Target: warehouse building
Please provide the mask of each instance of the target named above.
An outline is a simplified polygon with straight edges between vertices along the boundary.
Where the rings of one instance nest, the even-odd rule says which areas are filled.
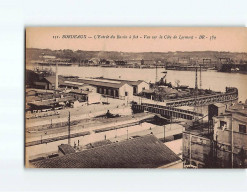
[[[110,80],[120,82],[124,82],[132,86],[133,88],[133,94],[138,94],[142,92],[144,90],[149,90],[150,88],[149,83],[146,82],[142,80],[135,81],[127,80],[118,79],[106,78],[102,77],[98,77],[95,79]]]
[[[73,79],[73,83],[77,85],[79,85],[83,84],[84,88],[88,88],[88,90],[92,90],[92,86],[93,86],[97,93],[101,94],[104,96],[105,96],[122,99],[125,100],[132,100],[133,98],[133,87],[127,83],[125,82],[111,80],[105,79],[99,79],[89,78],[83,79],[79,78],[81,79]]]

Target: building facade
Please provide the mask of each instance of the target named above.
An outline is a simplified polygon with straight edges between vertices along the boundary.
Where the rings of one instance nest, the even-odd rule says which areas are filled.
[[[88,88],[88,90],[93,90],[97,93],[101,94],[106,97],[118,98],[119,99],[131,101],[133,98],[133,87],[127,83],[125,82],[111,80],[94,78],[88,78],[86,79],[74,79],[73,82],[74,85],[81,85],[83,82],[83,85],[79,88]]]
[[[150,87],[149,83],[146,82],[142,80],[135,81],[129,80],[117,79],[107,78],[101,77],[97,77],[94,79],[98,79],[107,80],[114,81],[124,83],[126,83],[133,87],[133,94],[135,94],[135,95],[140,93],[144,90],[149,90],[150,88]]]
[[[185,164],[190,164],[197,167],[216,168],[247,168],[247,162],[246,158],[247,152],[247,135],[246,131],[247,121],[247,104],[240,104],[232,105],[226,108],[226,106],[221,104],[209,105],[209,114],[208,133],[203,133],[199,130],[195,133],[188,131],[183,132],[183,157]]]
[[[220,161],[220,165],[230,167],[247,167],[247,163],[245,159],[247,152],[247,134],[246,130],[247,122],[247,104],[237,104],[232,106],[231,106],[223,113],[218,116],[213,117],[214,131],[214,136],[213,138],[217,145],[219,149],[217,153],[217,157]],[[220,151],[225,151],[223,152]]]

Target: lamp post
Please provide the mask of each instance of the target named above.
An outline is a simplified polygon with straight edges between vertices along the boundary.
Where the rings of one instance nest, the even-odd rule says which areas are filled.
[[[69,111],[68,122],[68,143],[70,146],[70,113]]]
[[[164,126],[164,144],[165,142],[165,124]]]

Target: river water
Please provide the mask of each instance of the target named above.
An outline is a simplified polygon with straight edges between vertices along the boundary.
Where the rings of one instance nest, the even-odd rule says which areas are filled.
[[[156,69],[146,69],[124,68],[117,68],[95,67],[84,67],[72,66],[68,67],[62,66],[57,70],[60,75],[69,75],[83,77],[97,77],[101,76],[109,78],[113,78],[118,79],[116,78],[131,80],[143,80],[147,82],[155,82],[156,74]],[[226,73],[214,71],[202,71],[201,78],[201,85],[203,89],[212,89],[212,90],[224,92],[226,87],[237,87],[239,90],[239,101],[245,101],[247,98],[247,75],[238,73]],[[178,80],[180,81],[180,85],[187,85],[191,87],[195,86],[195,71],[185,71],[167,70],[167,82],[170,82],[175,85],[175,81]],[[165,74],[161,73],[166,69],[157,69],[158,80]],[[198,88],[200,85],[200,74],[198,71]],[[55,70],[55,67],[52,68]]]

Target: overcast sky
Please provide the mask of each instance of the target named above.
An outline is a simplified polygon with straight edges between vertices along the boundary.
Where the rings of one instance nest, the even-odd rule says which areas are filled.
[[[237,27],[231,28],[227,27],[215,28],[196,27],[192,28],[176,28],[172,27],[168,28],[155,27],[141,27],[137,28],[131,27],[130,28],[124,27],[99,27],[89,28],[82,27],[78,28],[74,27],[31,27],[26,29],[26,48],[37,48],[57,50],[62,49],[98,51],[112,51],[135,52],[157,52],[180,51],[208,51],[206,50],[216,51],[247,52],[247,30],[243,27]],[[137,35],[138,39],[96,39],[97,35],[109,36],[113,35],[117,38],[117,35],[123,36],[126,35],[127,37]],[[85,35],[93,38],[79,39],[64,39],[62,35]],[[185,40],[179,39],[179,36],[193,36],[193,39]],[[207,39],[199,39],[199,35],[205,35]],[[175,34],[178,39],[169,39],[169,36],[173,37]],[[217,38],[209,41],[210,36],[214,36]],[[145,35],[150,36],[150,39],[144,39]],[[54,39],[53,36],[59,36],[59,39]],[[152,39],[152,36],[157,36],[157,39]],[[159,39],[160,34],[163,38],[163,39]],[[164,39],[165,35],[167,39]]]

